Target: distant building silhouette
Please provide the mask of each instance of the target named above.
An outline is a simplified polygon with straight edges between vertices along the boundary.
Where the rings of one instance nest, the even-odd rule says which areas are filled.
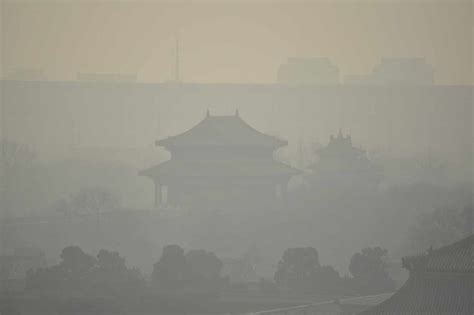
[[[135,74],[110,73],[84,73],[81,72],[77,73],[76,78],[79,81],[83,81],[104,82],[135,82],[137,78]]]
[[[319,188],[324,187],[345,186],[360,187],[358,188],[366,187],[370,189],[375,189],[381,178],[380,173],[376,167],[370,162],[366,155],[365,151],[353,146],[351,135],[344,136],[341,129],[337,136],[331,135],[329,143],[317,151],[320,160],[311,166],[312,174],[308,176],[311,184]]]
[[[360,313],[360,315],[385,314],[473,314],[474,306],[473,292],[474,266],[472,254],[474,249],[474,234],[462,240],[436,250],[429,250],[426,254],[402,259],[403,266],[410,271],[410,277],[402,287],[388,299],[376,306]]]
[[[157,141],[156,144],[164,147],[171,152],[171,159],[165,162],[140,172],[140,174],[151,178],[155,185],[155,205],[165,202],[170,204],[211,205],[232,205],[244,203],[256,203],[274,200],[276,196],[285,197],[288,182],[291,176],[298,173],[296,169],[273,160],[272,154],[275,149],[287,145],[287,142],[262,133],[256,130],[243,121],[237,112],[231,116],[211,116],[208,110],[206,117],[199,124],[182,134]]]
[[[356,85],[360,86],[375,85],[375,81],[372,75],[346,75],[344,78],[344,84],[347,85]]]
[[[7,80],[24,81],[42,81],[46,80],[46,77],[43,70],[42,69],[30,68],[17,68],[12,71],[5,76],[6,81]]]
[[[278,71],[278,83],[282,84],[301,85],[335,85],[339,84],[339,68],[335,65],[327,58],[289,58],[286,63],[281,65]]]
[[[382,60],[380,64],[376,65],[370,75],[350,75],[345,77],[344,82],[345,84],[354,85],[432,85],[434,82],[434,70],[432,66],[426,62],[424,58],[387,58]]]

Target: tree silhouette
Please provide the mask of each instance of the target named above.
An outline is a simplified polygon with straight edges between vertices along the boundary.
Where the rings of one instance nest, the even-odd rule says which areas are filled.
[[[218,278],[222,269],[223,265],[222,261],[217,257],[214,253],[203,250],[190,250],[186,255],[186,260],[191,272],[191,276],[196,277],[200,279],[214,279]]]
[[[303,248],[290,248],[285,251],[278,265],[274,278],[276,283],[299,291],[310,291],[313,286],[313,277],[314,275],[320,267],[318,252],[313,247],[307,247]]]
[[[125,260],[118,252],[101,249],[97,257],[97,266],[90,275],[89,282],[94,284],[94,288],[100,288],[108,292],[115,292],[135,290],[143,287],[143,281],[139,271],[136,269],[129,269],[126,265]]]
[[[395,284],[388,274],[385,259],[387,257],[388,251],[385,249],[378,247],[369,248],[369,247],[364,249],[359,253],[355,253],[350,260],[349,270],[355,281],[358,290],[364,293],[374,293],[390,291],[394,290]]]
[[[119,273],[127,269],[124,258],[120,256],[118,252],[114,251],[109,251],[101,248],[97,256],[97,262],[99,270],[109,271]]]
[[[77,246],[70,246],[63,249],[60,256],[61,260],[59,264],[46,268],[40,268],[34,271],[28,271],[26,282],[28,289],[69,290],[78,290],[83,289],[84,283],[86,279],[86,275],[92,271],[96,264],[96,258],[85,253]]]
[[[189,274],[189,270],[184,251],[179,245],[168,245],[163,248],[162,255],[159,261],[153,265],[152,280],[155,287],[166,289],[174,290],[183,288],[187,279]]]
[[[56,265],[46,268],[40,268],[34,271],[29,271],[26,278],[27,289],[34,290],[71,291],[94,293],[101,294],[106,293],[110,294],[124,292],[129,294],[143,288],[143,281],[139,272],[135,269],[130,269],[126,267],[124,258],[120,256],[118,252],[109,251],[101,249],[96,258],[83,252],[81,248],[77,246],[70,246],[63,249],[61,253],[61,261]]]
[[[62,260],[58,266],[67,273],[72,275],[75,277],[80,277],[86,272],[90,270],[94,267],[96,263],[96,259],[92,256],[85,253],[83,251],[80,247],[76,246],[70,246],[63,249],[60,256]]]
[[[214,253],[203,250],[191,250],[186,255],[186,260],[189,270],[189,279],[188,279],[190,286],[206,292],[217,292],[220,282],[220,274],[223,267],[223,263]]]

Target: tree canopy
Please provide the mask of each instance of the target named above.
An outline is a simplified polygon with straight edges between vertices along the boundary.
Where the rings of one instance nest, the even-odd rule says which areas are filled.
[[[361,250],[361,252],[355,253],[350,260],[349,270],[355,281],[358,290],[367,294],[391,291],[395,289],[395,284],[387,272],[386,258],[388,254],[387,250],[380,247],[368,247]]]
[[[276,283],[299,291],[310,291],[313,286],[313,278],[317,271],[321,267],[320,265],[318,252],[313,247],[301,247],[299,248],[288,248],[283,254],[282,258],[278,264],[277,270],[274,277]]]
[[[124,290],[128,292],[133,291],[143,287],[143,281],[139,273],[136,269],[131,269],[127,268],[124,258],[120,256],[118,252],[109,251],[102,249],[97,256],[97,258],[85,253],[79,246],[68,246],[62,250],[60,257],[61,261],[56,265],[50,267],[29,271],[27,277],[27,288],[31,290],[71,291],[91,292],[102,293],[117,293]]]
[[[179,289],[183,288],[189,273],[188,267],[186,262],[186,258],[184,253],[184,249],[177,245],[168,245],[163,248],[162,255],[159,261],[154,264],[152,278],[154,285],[160,288],[173,289]]]
[[[223,267],[223,263],[214,253],[203,250],[190,250],[187,254],[179,245],[169,245],[164,247],[162,255],[160,259],[154,266],[152,277],[153,283],[155,287],[166,290],[182,290],[184,289],[197,290],[203,293],[216,293],[222,281],[220,274]]]

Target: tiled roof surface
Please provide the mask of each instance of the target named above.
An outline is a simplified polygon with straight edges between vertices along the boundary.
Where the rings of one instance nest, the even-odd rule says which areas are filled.
[[[460,241],[433,251],[429,254],[426,269],[429,271],[450,272],[448,271],[457,272],[474,272],[474,235],[472,235]]]
[[[474,236],[471,235],[463,240],[430,252],[426,257],[426,262],[421,269],[413,269],[407,282],[390,298],[378,305],[359,314],[362,315],[374,315],[417,314],[421,315],[428,314],[443,314],[448,315],[465,314],[474,315],[474,279],[473,256]]]
[[[157,141],[157,144],[166,147],[172,146],[177,147],[260,147],[275,148],[286,145],[287,142],[262,133],[253,128],[241,119],[237,114],[233,116],[208,116],[195,126],[187,131],[178,135],[170,137]]]
[[[425,314],[446,314],[444,315],[467,314],[472,315],[474,311],[473,300],[473,277],[464,275],[441,275],[425,274],[411,277],[392,297],[378,305],[363,312],[359,315],[389,315],[416,314],[420,315]]]

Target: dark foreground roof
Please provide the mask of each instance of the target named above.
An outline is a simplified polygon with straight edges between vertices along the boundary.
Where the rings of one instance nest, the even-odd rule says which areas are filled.
[[[362,315],[389,315],[414,314],[412,315],[439,314],[452,315],[461,314],[472,315],[474,311],[473,302],[473,285],[474,277],[471,275],[440,275],[426,274],[424,275],[412,276],[393,296],[384,302],[366,311],[359,314]]]
[[[407,259],[405,263],[410,270],[410,277],[404,285],[390,298],[378,305],[359,314],[361,315],[376,315],[415,314],[419,315],[432,314],[458,315],[463,314],[474,315],[474,268],[473,264],[474,234],[458,242],[410,259]]]
[[[240,160],[180,160],[172,159],[165,162],[140,172],[139,174],[153,178],[162,177],[252,177],[287,176],[291,176],[299,173],[299,170],[282,163],[271,160],[260,160],[256,159]]]
[[[428,255],[428,259],[426,267],[427,271],[448,272],[467,272],[474,273],[474,235],[472,235],[460,241],[433,251]]]
[[[277,148],[288,144],[287,142],[262,133],[253,128],[241,119],[238,115],[226,116],[211,116],[208,114],[200,123],[187,131],[178,135],[163,139],[156,142],[159,145],[166,147],[250,147]]]

